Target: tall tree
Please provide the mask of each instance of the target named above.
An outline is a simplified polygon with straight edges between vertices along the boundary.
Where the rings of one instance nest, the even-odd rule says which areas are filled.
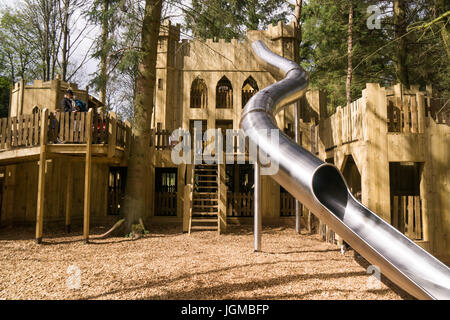
[[[409,86],[409,79],[407,61],[407,37],[406,39],[407,31],[406,6],[406,0],[394,0],[393,5],[394,18],[395,36],[397,40],[396,49],[396,56],[394,61],[396,68],[396,73],[397,81],[401,83],[406,86]]]
[[[101,49],[100,60],[100,87],[99,94],[100,100],[105,106],[106,100],[107,75],[107,57],[108,55],[107,50],[109,34],[109,21],[107,13],[109,10],[109,0],[103,0],[102,7],[102,12],[103,12],[101,20],[101,46],[100,51]]]
[[[129,228],[134,223],[138,222],[139,218],[143,216],[144,212],[149,211],[146,191],[149,181],[145,178],[148,171],[148,157],[150,138],[151,115],[153,110],[153,100],[155,91],[157,47],[160,24],[162,4],[162,0],[146,0],[145,5],[145,12],[143,21],[141,41],[141,59],[139,65],[136,89],[136,96],[135,100],[131,147],[128,168],[125,196],[123,209]]]

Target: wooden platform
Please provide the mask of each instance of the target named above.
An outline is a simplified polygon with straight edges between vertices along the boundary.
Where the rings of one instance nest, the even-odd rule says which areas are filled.
[[[45,207],[46,164],[48,159],[63,158],[67,159],[68,172],[69,176],[66,188],[69,192],[72,184],[73,176],[71,166],[72,161],[85,162],[84,189],[84,227],[83,238],[86,243],[89,239],[90,211],[90,192],[92,176],[92,162],[101,162],[109,164],[126,166],[129,153],[131,134],[131,127],[129,123],[124,123],[116,118],[115,113],[99,114],[90,109],[89,112],[67,113],[58,112],[50,113],[47,108],[40,113],[0,119],[0,166],[38,161],[39,166],[36,223],[36,239],[37,243],[42,243],[43,223]],[[66,226],[70,228],[71,192],[66,193],[65,206]]]

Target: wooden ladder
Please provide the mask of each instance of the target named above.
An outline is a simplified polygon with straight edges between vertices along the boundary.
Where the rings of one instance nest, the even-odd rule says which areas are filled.
[[[192,209],[190,210],[189,225],[189,235],[192,230],[207,230],[220,231],[218,190],[219,186],[218,175],[218,169],[217,164],[210,165],[204,164],[196,164],[194,167],[194,181],[192,203]]]

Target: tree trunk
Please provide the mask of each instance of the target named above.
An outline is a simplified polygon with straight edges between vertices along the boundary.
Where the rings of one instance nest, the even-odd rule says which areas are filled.
[[[103,0],[102,24],[101,44],[100,71],[100,77],[99,94],[100,102],[104,105],[106,105],[106,99],[107,77],[107,57],[108,55],[107,44],[109,36],[109,22],[107,17],[107,13],[109,9],[109,0]]]
[[[145,12],[141,40],[141,49],[143,54],[139,66],[139,70],[136,85],[137,90],[135,100],[131,147],[128,168],[125,196],[123,210],[129,231],[132,225],[139,222],[139,218],[143,217],[144,213],[149,212],[148,191],[150,182],[147,178],[149,170],[149,151],[151,118],[156,76],[156,69],[157,47],[161,16],[162,0],[146,0],[145,7]]]
[[[395,37],[397,39],[396,46],[396,59],[395,64],[397,81],[405,86],[409,86],[409,81],[407,63],[407,42],[406,35],[407,31],[406,10],[406,4],[405,0],[394,0],[394,15]]]
[[[294,13],[294,21],[298,29],[301,31],[301,22],[300,24],[302,10],[302,6],[303,0],[296,0],[296,3]]]
[[[352,0],[350,0],[349,3],[349,10],[348,33],[348,66],[347,75],[346,90],[347,106],[351,105],[352,100],[351,91],[352,78],[353,68],[352,64],[353,44],[353,17],[354,11],[353,4]]]
[[[68,51],[69,43],[68,45],[69,37],[69,32],[68,28],[69,20],[69,12],[70,0],[65,0],[64,5],[64,10],[63,12],[64,16],[62,20],[62,25],[63,29],[62,31],[63,35],[62,58],[61,67],[62,65],[62,79],[63,81],[67,81],[67,73],[69,50]]]

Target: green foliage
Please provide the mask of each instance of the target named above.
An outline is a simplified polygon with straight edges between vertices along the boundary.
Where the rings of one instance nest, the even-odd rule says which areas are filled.
[[[8,115],[9,104],[10,94],[10,89],[11,83],[8,79],[4,77],[0,77],[0,118],[7,117]]]
[[[320,0],[310,0],[303,5],[302,22],[303,40],[301,48],[301,58],[302,64],[310,73],[312,87],[328,90],[329,103],[334,107],[346,104],[345,88],[347,68],[347,45],[348,1]],[[353,100],[358,98],[366,83],[377,82],[384,86],[389,86],[397,82],[395,69],[396,57],[396,50],[398,43],[393,24],[392,1],[361,0],[354,2],[353,55],[353,71],[352,94]],[[423,90],[426,84],[432,84],[435,92],[442,97],[448,97],[450,85],[449,74],[449,61],[445,48],[441,30],[446,28],[448,33],[448,18],[442,20],[426,29],[413,29],[406,35],[408,76],[411,84],[419,84]],[[437,5],[438,1],[423,0],[413,1],[406,1],[406,23],[411,26],[421,22],[428,22],[433,20],[439,12]],[[370,15],[367,11],[368,5],[377,5],[382,13],[381,29],[369,30],[366,23]],[[446,9],[441,9],[441,14]]]
[[[21,78],[28,80],[33,79],[37,74],[40,66],[36,62],[38,55],[38,50],[35,44],[32,29],[25,16],[19,11],[15,11],[10,8],[1,12],[0,25],[0,75],[9,79],[9,81],[14,82]]]
[[[216,0],[192,0],[192,7],[183,6],[183,10],[185,15],[186,26],[186,30],[191,31],[193,36],[204,39],[211,38],[221,38],[229,40],[232,38],[242,38],[245,34],[246,29],[255,30],[263,28],[269,24],[281,21],[287,22],[287,17],[291,10],[288,6],[286,1],[274,0],[266,0],[262,1],[254,0],[234,0],[230,1]]]
[[[346,101],[345,89],[347,70],[347,39],[348,17],[348,1],[320,0],[311,0],[303,7],[302,23],[302,36],[301,59],[303,67],[310,72],[312,87],[326,89],[332,106],[345,105]],[[367,82],[378,82],[385,84],[392,81],[392,66],[388,57],[382,52],[372,54],[385,42],[383,30],[368,30],[366,23],[368,16],[367,11],[368,1],[354,1],[353,52],[353,64],[354,68],[352,86],[352,94],[353,100],[358,97]]]

